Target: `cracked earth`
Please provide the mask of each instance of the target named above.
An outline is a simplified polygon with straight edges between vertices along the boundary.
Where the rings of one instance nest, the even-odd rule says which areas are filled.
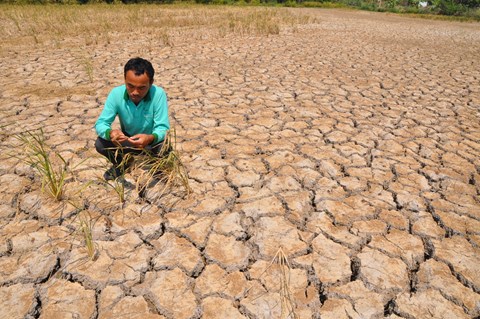
[[[41,192],[41,183],[32,168],[13,158],[4,158],[0,164],[0,318],[281,318],[280,267],[270,263],[280,247],[289,262],[289,287],[297,318],[478,318],[480,314],[480,66],[480,24],[424,20],[378,13],[326,10],[295,10],[312,18],[307,24],[281,26],[279,34],[263,35],[229,34],[221,37],[195,36],[209,30],[197,29],[194,33],[170,32],[169,45],[147,35],[119,34],[110,36],[108,45],[100,40],[86,44],[72,37],[57,45],[47,41],[37,43],[26,37],[21,42],[2,45],[0,68],[2,125],[15,122],[3,132],[0,148],[3,156],[14,143],[11,133],[43,127],[49,145],[76,166],[66,186],[68,198],[75,198],[76,188],[94,181],[83,192],[84,209],[92,216],[96,258],[90,261],[78,227],[79,208],[69,201],[56,202]],[[161,195],[161,185],[152,185],[140,198],[134,188],[126,188],[126,202],[121,205],[112,190],[98,182],[107,164],[95,151],[93,125],[112,86],[122,84],[122,66],[130,57],[139,55],[151,60],[156,68],[156,84],[165,88],[169,98],[171,124],[176,128],[177,145],[188,172],[193,193],[186,198],[180,188]],[[91,58],[93,75],[85,66],[84,54]]]

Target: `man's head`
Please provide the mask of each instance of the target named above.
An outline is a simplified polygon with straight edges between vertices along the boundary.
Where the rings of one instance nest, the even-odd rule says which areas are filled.
[[[125,83],[128,94],[131,100],[136,104],[137,104],[147,95],[150,88],[153,83],[154,77],[154,69],[151,63],[144,59],[138,57],[131,59],[125,64],[124,71]]]

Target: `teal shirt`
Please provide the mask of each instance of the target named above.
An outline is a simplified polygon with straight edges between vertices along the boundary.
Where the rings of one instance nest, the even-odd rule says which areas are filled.
[[[95,124],[95,128],[98,135],[106,140],[110,140],[111,125],[118,114],[121,128],[125,135],[130,136],[138,134],[152,134],[155,138],[153,144],[163,141],[167,130],[170,128],[169,122],[167,97],[165,91],[160,87],[152,85],[145,97],[136,105],[130,100],[125,85],[114,87],[107,98],[103,111]]]

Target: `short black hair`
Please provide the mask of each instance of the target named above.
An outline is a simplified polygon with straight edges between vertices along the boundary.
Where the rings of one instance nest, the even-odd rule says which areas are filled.
[[[146,73],[150,80],[151,81],[153,81],[155,72],[153,67],[151,63],[149,61],[139,57],[138,57],[130,59],[125,65],[124,68],[124,77],[126,77],[127,72],[131,70],[133,71],[136,76],[142,75],[142,74]]]

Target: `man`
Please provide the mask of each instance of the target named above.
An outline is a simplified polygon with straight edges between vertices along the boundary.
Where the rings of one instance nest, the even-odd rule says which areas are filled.
[[[132,58],[124,65],[124,74],[125,84],[114,88],[109,94],[102,112],[95,125],[98,136],[95,145],[97,151],[106,157],[113,165],[104,175],[105,180],[112,180],[122,175],[126,167],[122,164],[123,156],[127,153],[138,154],[145,151],[158,155],[163,143],[166,132],[170,127],[169,123],[167,97],[165,91],[160,87],[153,85],[154,79],[154,68],[150,62],[141,58]],[[112,129],[111,125],[118,114],[121,129]],[[121,147],[117,153],[116,150]]]

